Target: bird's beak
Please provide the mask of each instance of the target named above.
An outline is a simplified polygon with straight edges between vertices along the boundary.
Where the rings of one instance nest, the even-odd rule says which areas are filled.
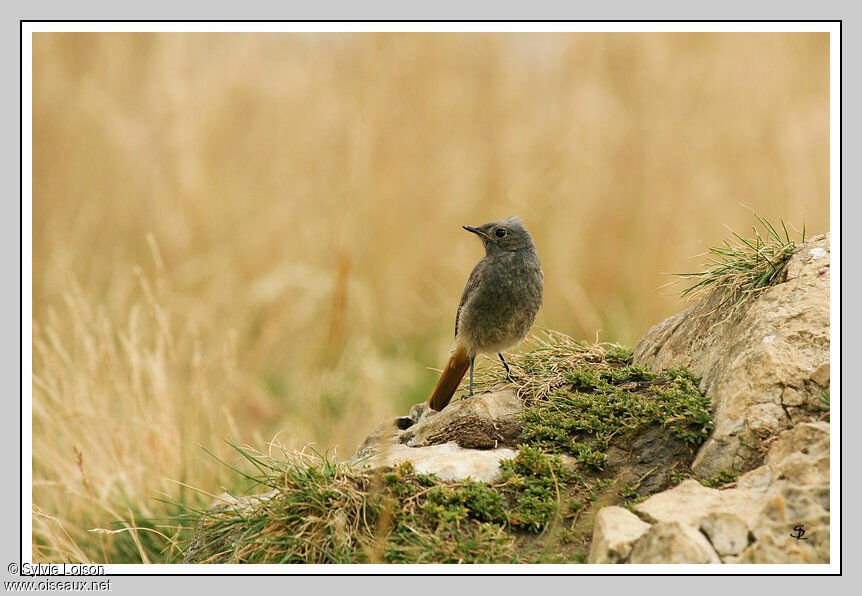
[[[465,230],[486,238],[491,239],[491,237],[477,228],[476,228],[472,226],[462,226]]]

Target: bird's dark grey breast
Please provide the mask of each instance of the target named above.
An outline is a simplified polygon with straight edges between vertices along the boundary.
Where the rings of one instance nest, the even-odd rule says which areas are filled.
[[[461,334],[472,343],[481,346],[512,345],[525,337],[532,325],[542,302],[543,288],[543,276],[538,256],[533,252],[527,253],[516,252],[487,255],[477,263],[464,290],[456,319],[456,337]]]

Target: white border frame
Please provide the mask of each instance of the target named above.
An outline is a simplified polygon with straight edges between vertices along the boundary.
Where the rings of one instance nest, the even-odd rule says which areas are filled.
[[[29,273],[30,284],[22,283],[22,334],[21,338],[22,418],[27,411],[32,423],[32,384],[25,390],[23,381],[32,376],[32,349],[22,349],[32,343],[32,34],[40,32],[460,32],[827,32],[830,36],[829,115],[829,155],[831,258],[831,377],[838,380],[831,388],[831,472],[830,508],[831,512],[830,563],[809,565],[618,565],[613,567],[588,565],[453,565],[431,564],[396,565],[378,564],[356,565],[194,565],[178,564],[104,565],[106,574],[154,575],[299,574],[517,574],[593,574],[597,573],[634,574],[836,574],[840,572],[841,519],[840,498],[841,442],[841,368],[840,317],[841,237],[840,218],[841,196],[841,24],[834,21],[718,21],[696,22],[664,21],[536,22],[532,21],[474,22],[425,21],[421,22],[360,21],[348,22],[220,22],[150,21],[134,22],[69,21],[63,22],[21,22],[22,109],[22,271]],[[32,424],[24,424],[22,419],[21,561],[32,563]]]

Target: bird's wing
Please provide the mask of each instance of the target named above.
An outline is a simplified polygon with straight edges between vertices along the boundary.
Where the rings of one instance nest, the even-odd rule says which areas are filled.
[[[480,260],[472,271],[464,290],[457,310],[455,325],[455,335],[457,338],[458,332],[458,326],[461,310],[471,295],[479,285],[480,271],[482,267],[482,260]]]

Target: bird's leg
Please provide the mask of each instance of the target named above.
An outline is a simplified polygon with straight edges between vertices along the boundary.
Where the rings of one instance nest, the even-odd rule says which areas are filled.
[[[463,395],[461,399],[467,399],[473,397],[474,394],[473,389],[473,376],[475,356],[470,358],[470,373],[469,390],[469,394]]]
[[[513,376],[512,376],[510,368],[505,359],[502,353],[497,353],[506,371],[506,379],[511,382],[515,381]]]

